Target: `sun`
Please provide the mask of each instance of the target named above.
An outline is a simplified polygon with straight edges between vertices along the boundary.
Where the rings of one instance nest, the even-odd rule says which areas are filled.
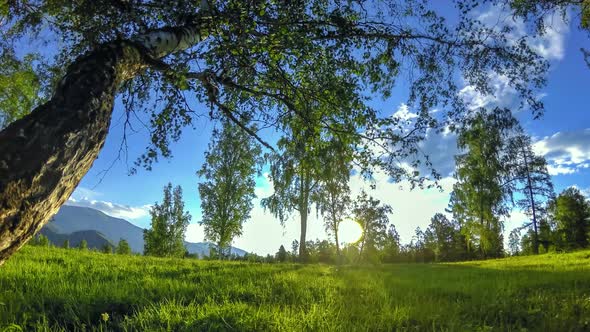
[[[363,231],[361,226],[357,222],[348,219],[343,221],[339,226],[339,241],[348,244],[357,242],[361,238]]]

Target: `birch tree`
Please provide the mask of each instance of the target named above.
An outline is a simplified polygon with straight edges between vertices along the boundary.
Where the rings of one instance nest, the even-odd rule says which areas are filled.
[[[197,174],[205,180],[198,184],[203,220],[199,223],[204,226],[205,239],[215,242],[218,258],[228,257],[230,246],[234,238],[242,234],[242,226],[250,217],[250,213],[253,205],[252,201],[256,196],[254,191],[256,185],[254,177],[261,163],[260,148],[248,134],[234,124],[226,120],[223,124],[221,129],[214,130],[213,137],[205,156],[205,162]]]

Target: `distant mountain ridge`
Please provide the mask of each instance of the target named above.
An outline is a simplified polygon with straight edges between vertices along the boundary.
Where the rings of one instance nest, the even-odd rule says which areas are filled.
[[[64,234],[56,232],[50,227],[45,227],[41,229],[40,233],[46,236],[50,242],[57,246],[62,246],[67,240],[70,247],[78,247],[82,240],[86,240],[88,248],[95,249],[102,249],[107,245],[112,248],[116,246],[101,233],[97,231],[91,230],[78,231],[68,234]]]
[[[59,246],[68,238],[72,247],[75,246],[83,239],[87,240],[89,247],[101,248],[106,244],[116,245],[120,239],[126,239],[134,253],[143,253],[144,244],[143,235],[143,228],[134,225],[126,220],[109,216],[98,210],[86,207],[63,205],[51,221],[42,228],[41,233],[47,236],[52,243]],[[185,246],[190,254],[209,255],[209,248],[214,244],[203,242],[197,243],[185,242]],[[242,256],[246,254],[244,250],[232,247],[231,252],[237,255]]]

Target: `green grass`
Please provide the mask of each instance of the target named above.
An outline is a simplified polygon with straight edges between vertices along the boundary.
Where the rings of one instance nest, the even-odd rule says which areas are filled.
[[[169,331],[231,330],[241,331],[424,331],[590,331],[590,251],[564,254],[451,264],[384,265],[375,267],[236,263],[110,255],[53,248],[25,247],[0,268],[0,330],[19,331],[18,325],[25,331],[74,331],[78,330]]]

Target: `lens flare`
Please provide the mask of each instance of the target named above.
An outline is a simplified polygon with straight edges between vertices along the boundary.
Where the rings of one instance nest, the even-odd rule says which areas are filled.
[[[342,242],[348,244],[357,242],[361,237],[363,232],[361,225],[356,222],[352,220],[344,220],[339,226],[339,242]]]

